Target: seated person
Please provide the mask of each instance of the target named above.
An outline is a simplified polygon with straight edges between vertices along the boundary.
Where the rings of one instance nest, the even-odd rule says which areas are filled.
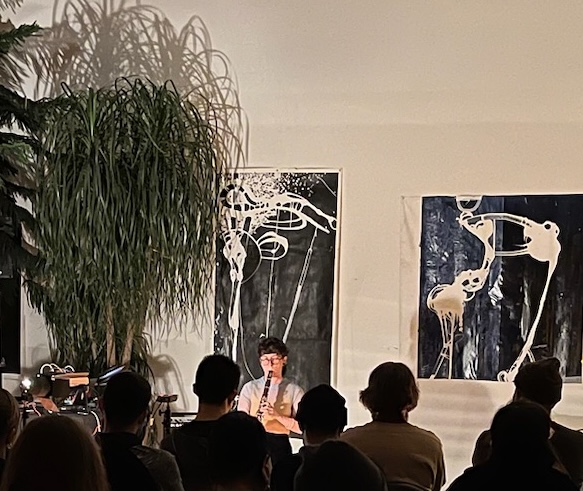
[[[274,337],[268,337],[260,341],[258,345],[258,357],[264,375],[260,379],[247,382],[241,390],[238,402],[238,410],[259,418],[265,427],[267,433],[269,452],[273,465],[282,458],[292,454],[291,444],[289,438],[289,432],[302,433],[295,418],[298,405],[304,393],[302,388],[284,377],[288,360],[289,350],[283,341]],[[262,404],[262,397],[270,371],[272,376],[266,401]]]
[[[303,434],[304,446],[299,453],[285,457],[273,466],[271,481],[271,491],[293,491],[294,477],[302,462],[302,456],[310,452],[315,452],[320,444],[327,440],[337,439],[346,426],[347,416],[346,401],[336,390],[329,385],[322,384],[307,391],[299,403],[296,419]]]
[[[65,416],[51,415],[37,418],[27,423],[14,445],[8,458],[2,479],[1,491],[32,491],[36,490],[51,491],[109,491],[105,470],[98,448],[90,433],[73,419]]]
[[[328,440],[320,445],[314,453],[305,458],[295,477],[294,491],[303,491],[342,490],[359,491],[387,491],[387,484],[383,474],[376,464],[358,450],[345,442],[334,440]]]
[[[7,450],[12,444],[16,438],[20,417],[20,413],[17,401],[12,394],[5,389],[0,389],[0,479],[3,473],[7,454]]]
[[[361,392],[360,399],[363,404],[371,413],[372,421],[362,426],[351,428],[341,435],[340,439],[353,445],[379,465],[383,471],[390,487],[392,483],[410,483],[430,491],[439,491],[445,483],[445,466],[441,441],[435,434],[408,423],[408,413],[418,405],[419,391],[414,376],[408,367],[401,363],[387,362],[376,367],[370,374],[368,387]]]
[[[193,389],[199,400],[198,412],[195,419],[179,428],[161,442],[161,448],[173,454],[177,461],[185,491],[206,490],[210,488],[210,479],[208,465],[208,441],[217,419],[229,412],[237,394],[240,378],[240,370],[237,364],[227,357],[222,355],[209,355],[202,360],[197,369]]]
[[[560,372],[560,361],[555,358],[550,358],[523,365],[518,372],[514,380],[515,388],[513,400],[526,400],[534,402],[544,407],[549,415],[554,407],[561,399],[563,382]],[[583,483],[583,434],[551,421],[552,435],[550,441],[553,452],[556,457],[555,467],[568,473],[575,484],[580,488]],[[485,431],[478,437],[472,460],[473,465],[478,465],[487,461],[490,455],[491,449],[490,431]]]
[[[266,432],[263,426],[257,419],[239,411],[229,413],[219,418],[212,433],[209,448],[210,470],[211,478],[217,491],[265,491],[269,489],[269,484],[271,465],[268,449]]]
[[[141,445],[148,416],[151,393],[151,386],[145,378],[136,373],[127,371],[113,376],[107,383],[101,402],[105,418],[105,431],[97,436],[101,447],[111,491],[125,491],[129,489],[167,491],[184,491],[175,457],[163,450],[154,449]]]
[[[486,462],[470,468],[453,482],[447,491],[488,491],[492,490],[507,491],[577,491],[577,487],[567,475],[553,468],[555,459],[548,441],[551,428],[548,412],[539,405],[528,401],[518,401],[510,404],[499,410],[494,417],[490,430],[491,442],[491,454]]]

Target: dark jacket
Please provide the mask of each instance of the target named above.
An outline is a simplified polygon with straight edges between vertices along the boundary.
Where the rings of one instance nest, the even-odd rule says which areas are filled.
[[[143,491],[183,491],[178,468],[174,457],[165,451],[151,448],[142,445],[139,439],[135,434],[127,433],[100,433],[97,438],[103,456],[109,483],[112,491],[126,491],[132,489]]]
[[[578,491],[578,489],[568,476],[553,468],[544,469],[529,467],[522,472],[512,466],[512,462],[507,463],[507,465],[501,466],[489,462],[468,469],[451,484],[447,491]]]
[[[206,491],[211,489],[211,481],[209,471],[208,442],[211,434],[216,424],[216,421],[199,421],[195,420],[185,424],[173,432],[161,442],[161,448],[171,453],[176,459],[180,472],[185,491]]]
[[[574,482],[579,488],[583,483],[583,434],[579,432],[563,426],[555,422],[551,422],[551,427],[553,431],[553,435],[550,439],[551,449],[557,461],[556,468],[565,470]],[[477,439],[472,459],[472,463],[474,466],[486,463],[490,457],[491,451],[491,439],[489,430],[482,433]]]

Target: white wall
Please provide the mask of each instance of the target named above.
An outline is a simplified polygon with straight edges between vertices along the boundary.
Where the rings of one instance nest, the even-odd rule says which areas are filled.
[[[577,1],[495,0],[476,1],[350,0],[215,0],[211,1],[165,0],[162,7],[178,27],[191,13],[200,15],[209,28],[215,46],[229,56],[239,81],[241,100],[250,120],[250,165],[259,166],[343,168],[344,189],[341,239],[338,388],[350,401],[350,423],[361,423],[367,416],[357,403],[357,391],[365,385],[368,372],[380,361],[399,358],[412,362],[407,353],[400,353],[399,312],[399,258],[400,196],[445,193],[489,193],[582,192],[583,175],[583,4]],[[496,383],[423,381],[420,407],[412,414],[413,422],[433,430],[444,440],[449,476],[454,477],[468,464],[474,438],[488,423],[495,409],[510,397],[511,386]],[[159,346],[181,369],[183,393],[189,392],[193,369],[210,343],[210,326],[205,326],[201,339],[194,333]],[[583,394],[580,386],[569,386],[557,411],[558,419],[583,428],[578,420]],[[15,20],[48,20],[52,3],[47,0],[36,0],[23,9]]]

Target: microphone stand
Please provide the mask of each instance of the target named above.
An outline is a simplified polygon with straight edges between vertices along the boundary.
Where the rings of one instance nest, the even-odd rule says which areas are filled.
[[[162,426],[163,428],[163,436],[164,438],[170,435],[171,429],[171,414],[170,403],[176,401],[178,397],[175,393],[172,395],[161,395],[157,397],[156,402],[165,404],[165,408],[159,410],[159,414],[163,416]]]

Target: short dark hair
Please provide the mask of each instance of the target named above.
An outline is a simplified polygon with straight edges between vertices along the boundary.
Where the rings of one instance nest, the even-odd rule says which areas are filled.
[[[519,395],[520,396],[537,403],[551,410],[561,399],[563,382],[560,372],[561,362],[556,358],[548,358],[523,365],[515,376],[514,383]]]
[[[239,367],[236,363],[226,356],[222,355],[209,355],[202,360],[197,368],[193,390],[198,397],[201,403],[217,405],[223,403],[239,387],[241,372]]]
[[[380,468],[369,458],[357,449],[344,441],[336,440],[328,440],[320,445],[311,457],[305,459],[296,474],[294,481],[294,491],[319,491],[323,489],[342,489],[376,491],[384,491],[386,487],[386,480]]]
[[[337,432],[341,432],[347,424],[347,415],[346,400],[333,388],[330,385],[322,384],[313,388],[306,392],[299,403],[296,418],[302,431],[310,431],[327,434]]]
[[[513,465],[520,462],[525,465],[542,466],[552,466],[554,459],[548,440],[550,434],[551,424],[549,413],[540,404],[523,400],[513,402],[501,408],[496,414],[493,419],[490,430],[492,445],[492,459],[497,462]]]
[[[233,411],[219,418],[211,434],[209,445],[210,473],[214,483],[225,486],[241,482],[261,482],[263,466],[268,455],[266,433],[262,424],[255,418],[243,412]]]
[[[258,345],[258,356],[260,357],[265,354],[269,354],[274,353],[279,355],[283,357],[288,356],[289,351],[286,345],[283,341],[278,338],[274,337],[268,337],[261,340]]]
[[[148,409],[151,398],[151,385],[145,378],[134,372],[126,371],[115,375],[108,381],[103,396],[103,407],[107,422],[115,426],[126,426],[134,423],[143,412]]]
[[[399,362],[384,362],[377,367],[370,373],[368,387],[360,392],[360,401],[371,413],[374,420],[392,419],[398,417],[404,409],[411,410],[417,406],[419,397],[419,390],[412,372],[407,366]]]

